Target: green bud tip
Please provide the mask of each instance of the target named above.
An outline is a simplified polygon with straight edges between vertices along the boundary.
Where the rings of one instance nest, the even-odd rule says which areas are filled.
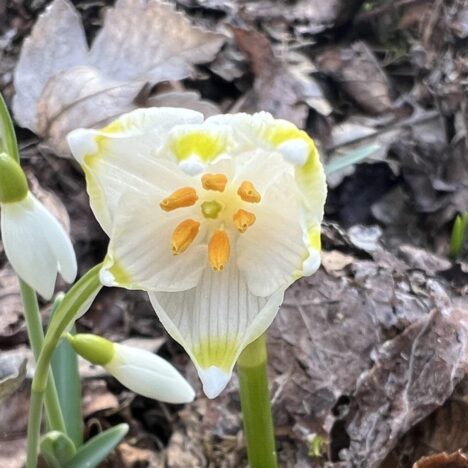
[[[26,177],[21,167],[14,158],[5,153],[0,153],[0,203],[12,203],[19,202],[25,199],[29,191]]]
[[[102,337],[91,334],[79,334],[75,335],[67,334],[66,337],[76,352],[84,358],[93,364],[104,366],[111,362],[114,356],[114,343]]]

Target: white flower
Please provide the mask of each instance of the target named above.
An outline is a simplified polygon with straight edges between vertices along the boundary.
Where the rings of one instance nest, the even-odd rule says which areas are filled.
[[[277,120],[267,113],[217,116],[203,121],[203,116],[196,112],[182,109],[161,108],[138,110],[123,116],[102,130],[77,129],[69,135],[68,140],[73,153],[84,169],[93,212],[111,239],[101,275],[103,285],[147,290],[154,308],[166,329],[187,351],[197,368],[206,394],[211,398],[217,396],[229,381],[233,367],[241,351],[264,332],[273,320],[282,301],[285,289],[299,277],[313,273],[320,265],[320,226],[326,194],[325,176],[315,145],[308,135],[287,121]]]
[[[54,291],[57,273],[60,272],[64,280],[69,283],[74,282],[77,272],[77,266],[75,254],[70,240],[62,226],[51,214],[29,191],[25,198],[20,201],[1,204],[1,230],[4,249],[7,257],[13,268],[20,277],[46,299],[50,299]]]
[[[66,335],[76,352],[92,363],[103,366],[107,371],[126,387],[138,394],[150,398],[169,403],[179,404],[193,401],[195,394],[194,390],[184,378],[169,362],[150,352],[142,349],[112,342],[100,336],[89,334]]]

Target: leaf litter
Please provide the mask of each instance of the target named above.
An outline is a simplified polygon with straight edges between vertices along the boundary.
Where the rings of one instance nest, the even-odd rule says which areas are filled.
[[[295,121],[317,139],[324,160],[338,165],[351,154],[379,148],[353,166],[331,174],[327,216],[331,223],[324,227],[322,268],[314,277],[302,279],[287,291],[285,302],[269,333],[270,373],[280,461],[284,467],[431,468],[466,466],[467,441],[467,250],[454,262],[447,257],[451,223],[456,213],[466,210],[467,126],[466,86],[468,61],[464,45],[466,2],[455,0],[444,2],[327,2],[255,0],[238,2],[223,0],[140,1],[133,12],[128,1],[94,3],[59,0],[38,2],[30,7],[8,6],[0,25],[0,87],[11,103],[13,70],[17,94],[14,101],[16,123],[35,132],[18,131],[26,166],[47,190],[57,194],[59,216],[68,220],[83,271],[102,258],[107,240],[90,213],[81,176],[69,160],[55,158],[49,151],[64,157],[63,134],[76,126],[99,125],[117,114],[141,106],[184,105],[206,113],[266,110]],[[247,466],[236,378],[220,398],[211,402],[200,396],[195,402],[180,409],[135,397],[95,368],[82,366],[86,387],[87,415],[87,435],[121,421],[130,423],[131,433],[106,465],[116,467],[142,466]],[[100,332],[115,339],[141,338],[180,368],[196,387],[196,374],[177,344],[167,339],[144,296],[134,293],[111,291],[100,295],[92,309],[78,324],[79,330]],[[4,304],[0,309],[0,347],[20,362],[26,338],[17,288],[2,256]],[[26,425],[17,425],[13,434],[6,417],[1,440],[2,466],[21,466]],[[28,396],[21,387],[0,408],[25,408]],[[137,11],[152,19],[151,40],[135,24]],[[181,31],[197,53],[191,53],[177,37]],[[127,46],[117,41],[122,31],[130,32]],[[310,449],[313,440],[323,440],[319,451]],[[32,37],[23,41],[33,24]],[[90,49],[86,39],[95,35]]]
[[[145,86],[152,86],[164,80],[179,80],[190,75],[194,64],[210,61],[225,41],[223,36],[194,26],[183,16],[175,11],[171,5],[150,0],[136,3],[131,0],[118,0],[113,8],[108,10],[102,27],[89,50],[80,17],[72,4],[67,0],[55,0],[38,20],[22,48],[15,74],[16,93],[13,105],[15,117],[19,124],[32,130],[45,139],[55,152],[63,156],[68,154],[64,138],[67,133],[79,126],[100,126],[122,114],[138,107],[134,101]],[[174,97],[174,105],[193,105],[194,97],[192,92],[185,101],[178,96]],[[171,96],[166,96],[164,105],[171,104]]]

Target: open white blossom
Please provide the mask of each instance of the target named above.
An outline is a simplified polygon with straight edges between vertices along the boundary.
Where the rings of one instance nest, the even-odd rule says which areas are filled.
[[[315,145],[308,135],[287,121],[275,119],[268,113],[223,115],[203,120],[202,114],[184,109],[160,108],[138,110],[123,116],[101,130],[79,129],[70,133],[68,139],[72,152],[84,169],[93,212],[111,239],[101,275],[103,285],[146,290],[161,321],[167,330],[187,351],[198,370],[206,394],[212,398],[218,395],[229,381],[233,367],[241,351],[264,332],[272,322],[283,299],[285,289],[296,279],[314,272],[320,264],[320,227],[326,195],[325,175]]]

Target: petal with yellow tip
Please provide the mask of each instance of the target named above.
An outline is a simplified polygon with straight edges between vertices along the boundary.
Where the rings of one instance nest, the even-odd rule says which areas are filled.
[[[228,149],[228,136],[225,130],[219,127],[212,128],[207,124],[200,125],[195,124],[191,125],[180,125],[175,128],[169,133],[166,144],[167,149],[179,163],[196,157],[202,163],[206,164],[212,162]]]
[[[175,293],[149,292],[150,299],[161,322],[171,336],[183,346],[194,362],[203,385],[204,392],[210,399],[218,396],[230,380],[235,362],[245,346],[264,333],[273,320],[283,299],[284,289],[280,289],[268,297],[258,297],[251,293],[247,284],[232,260],[226,266],[222,273],[209,269],[205,270],[199,284],[193,289]]]
[[[191,110],[175,108],[152,108],[148,109],[139,109],[124,115],[102,129],[76,129],[66,137],[73,155],[81,165],[86,177],[91,206],[96,217],[107,234],[110,234],[116,206],[121,195],[128,192],[151,190],[153,174],[159,170],[155,163],[160,158],[170,160],[169,156],[158,150],[164,144],[164,135],[175,125],[183,123],[199,123],[203,121],[203,115]]]

